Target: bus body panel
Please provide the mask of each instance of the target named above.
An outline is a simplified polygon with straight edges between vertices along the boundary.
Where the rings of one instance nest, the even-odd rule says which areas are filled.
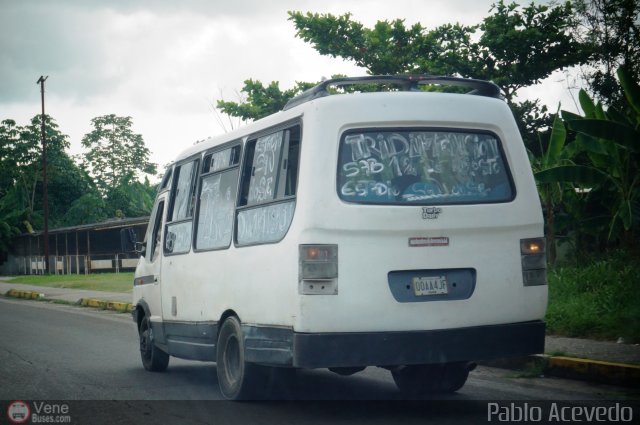
[[[372,93],[323,97],[266,118],[247,127],[187,149],[175,162],[202,154],[220,144],[235,140],[242,141],[244,165],[247,139],[298,117],[302,127],[295,210],[288,232],[279,242],[240,247],[235,239],[227,249],[171,255],[162,256],[160,285],[134,288],[134,303],[154,296],[151,318],[162,326],[157,334],[182,347],[191,343],[193,350],[169,349],[170,354],[189,358],[214,359],[217,330],[226,314],[236,314],[245,329],[248,360],[264,363],[303,367],[354,366],[390,362],[396,364],[432,362],[435,357],[464,360],[533,353],[544,344],[544,317],[547,300],[547,285],[524,286],[520,240],[543,237],[543,220],[536,188],[526,153],[509,107],[501,100],[465,94],[409,93]],[[495,135],[500,144],[513,187],[513,199],[504,202],[433,205],[441,211],[431,218],[422,205],[370,205],[342,200],[338,183],[340,140],[346,132],[369,129],[414,129],[479,132]],[[473,290],[467,299],[431,300],[428,295],[415,299],[400,301],[394,296],[390,282],[394,273],[408,271],[420,278],[442,271],[467,270],[473,277]],[[337,293],[330,295],[308,295],[301,293],[299,246],[310,244],[338,245]],[[412,340],[421,348],[412,352],[402,349],[366,354],[367,345],[403,344]],[[317,354],[324,344],[349,347],[353,354]],[[412,240],[429,238],[447,241],[446,245],[410,246]],[[494,351],[475,345],[482,334],[493,341]],[[160,313],[157,306],[159,297],[163,306]],[[457,359],[466,352],[469,358]],[[147,273],[139,267],[136,274]]]
[[[261,245],[239,248],[232,247],[226,250],[196,253],[191,255],[178,255],[165,258],[162,271],[165,283],[163,301],[166,320],[189,322],[218,321],[225,311],[232,310],[239,316],[243,323],[283,326],[291,326],[297,300],[297,263],[295,257],[298,247],[286,242],[273,245]],[[176,315],[171,314],[171,297],[176,297]],[[294,258],[289,266],[277,263],[287,257]]]
[[[300,178],[299,204],[306,206],[297,218],[303,221],[299,244],[318,243],[337,244],[339,251],[338,296],[301,296],[294,330],[302,332],[357,332],[379,330],[392,331],[457,328],[467,326],[522,322],[542,319],[546,308],[547,286],[523,287],[519,240],[542,236],[543,224],[536,188],[522,142],[508,107],[499,100],[474,98],[462,104],[456,101],[459,95],[422,96],[418,93],[407,93],[398,103],[369,101],[366,108],[357,108],[356,98],[340,102],[336,96],[332,105],[308,113],[305,122],[305,144],[301,160],[306,169]],[[338,198],[336,185],[337,143],[342,132],[351,128],[394,128],[406,127],[485,130],[496,134],[501,142],[516,189],[516,195],[512,202],[492,204],[443,205],[437,219],[423,219],[421,206],[393,205],[367,205],[347,203]],[[405,270],[457,269],[470,268],[477,272],[476,289],[469,300],[399,303],[392,297],[388,282],[388,272]],[[449,246],[409,247],[409,238],[449,237]],[[383,98],[383,93],[372,96]]]

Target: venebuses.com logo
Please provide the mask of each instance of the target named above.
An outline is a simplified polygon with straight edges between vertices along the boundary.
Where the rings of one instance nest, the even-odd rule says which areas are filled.
[[[27,403],[23,401],[17,400],[10,403],[7,409],[7,416],[10,422],[14,424],[22,424],[27,423],[30,417],[31,413],[30,407]]]
[[[67,424],[71,423],[70,409],[68,404],[64,403],[55,403],[40,401],[35,401],[30,404],[21,400],[17,400],[10,403],[7,408],[7,416],[11,424],[24,424],[29,422],[34,424],[41,423],[60,423]]]

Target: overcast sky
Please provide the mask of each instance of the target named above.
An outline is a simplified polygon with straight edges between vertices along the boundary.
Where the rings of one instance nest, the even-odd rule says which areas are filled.
[[[407,24],[419,22],[428,29],[446,23],[477,24],[487,15],[493,0],[153,0],[0,0],[0,120],[10,118],[23,125],[40,112],[39,75],[46,75],[46,112],[55,118],[62,132],[70,136],[72,154],[81,153],[80,139],[91,130],[90,119],[112,113],[133,118],[134,131],[141,134],[152,153],[152,160],[162,167],[183,149],[198,140],[225,132],[211,109],[217,99],[236,100],[245,79],[252,78],[267,82],[278,80],[281,88],[289,88],[297,81],[316,81],[333,74],[364,75],[366,71],[342,60],[321,56],[309,45],[296,38],[293,24],[287,20],[289,10],[339,14],[351,12],[354,18],[369,26],[381,19],[405,19]],[[564,109],[575,110],[564,75],[557,72],[540,86],[519,91],[520,99],[540,97],[554,112],[560,100]]]

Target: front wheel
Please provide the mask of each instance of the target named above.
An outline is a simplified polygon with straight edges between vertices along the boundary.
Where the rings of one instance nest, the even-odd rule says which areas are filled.
[[[225,320],[219,332],[216,351],[216,364],[219,387],[224,398],[230,400],[243,400],[261,397],[267,377],[265,375],[265,368],[245,361],[243,332],[238,317],[231,316]]]
[[[468,363],[464,362],[458,362],[454,363],[419,365],[409,365],[392,370],[392,375],[395,382],[399,389],[404,393],[411,396],[417,396],[432,393],[451,393],[456,391],[464,385],[468,377],[470,367]]]
[[[144,368],[149,371],[160,372],[167,369],[169,361],[169,354],[157,348],[153,342],[152,331],[148,317],[146,316],[142,318],[139,329],[139,345],[141,356],[141,358]]]

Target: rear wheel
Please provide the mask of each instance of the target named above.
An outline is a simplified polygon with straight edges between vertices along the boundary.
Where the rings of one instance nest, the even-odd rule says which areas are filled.
[[[401,367],[392,371],[392,375],[395,382],[399,389],[404,393],[411,396],[415,396],[432,393],[451,393],[456,391],[464,385],[468,377],[470,368],[467,362],[457,362],[455,363],[420,365],[412,365]]]
[[[245,361],[243,335],[240,323],[237,317],[231,316],[224,321],[219,333],[216,354],[216,364],[219,387],[224,398],[230,400],[241,400],[257,398],[264,394],[266,382],[268,378],[265,368]]]
[[[156,347],[153,341],[153,335],[149,320],[147,316],[144,316],[141,321],[139,329],[139,346],[143,365],[146,370],[151,371],[160,372],[166,370],[168,366],[170,356],[165,352]]]

